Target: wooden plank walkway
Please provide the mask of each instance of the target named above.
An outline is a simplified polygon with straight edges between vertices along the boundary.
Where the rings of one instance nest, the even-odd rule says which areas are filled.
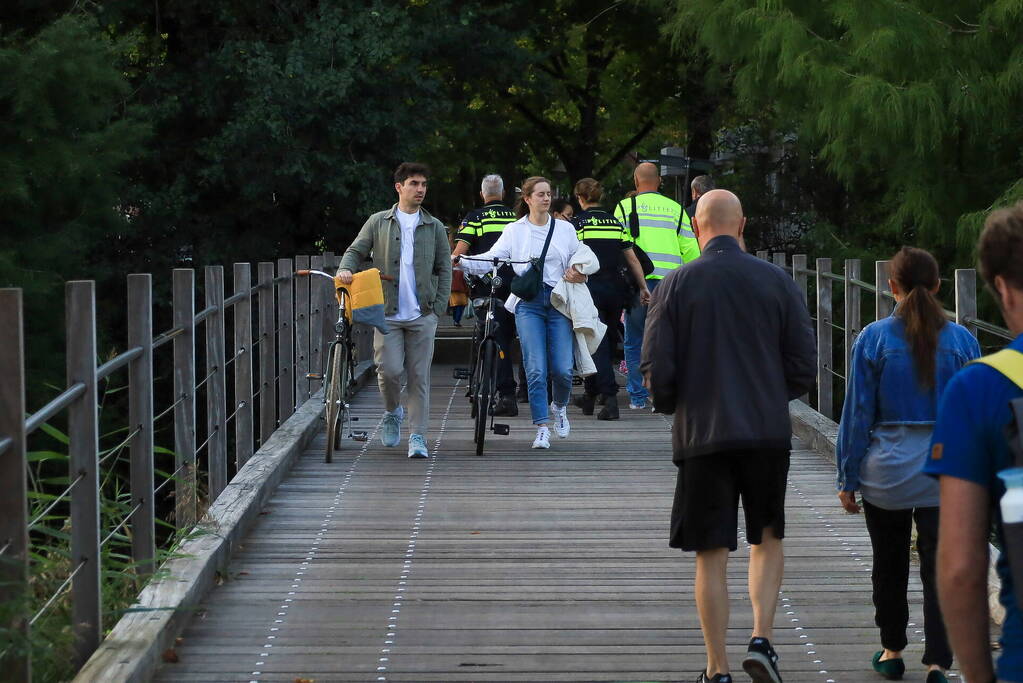
[[[177,649],[180,662],[162,666],[158,681],[345,681],[695,680],[705,661],[693,595],[693,556],[668,549],[666,541],[675,470],[670,459],[670,424],[659,415],[626,409],[619,423],[598,422],[571,408],[572,434],[546,451],[529,450],[533,432],[525,411],[511,420],[512,435],[488,439],[487,456],[474,457],[464,386],[452,380],[450,367],[435,367],[429,444],[440,455],[427,461],[408,461],[403,448],[384,449],[375,437],[367,444],[349,444],[331,466],[322,463],[322,437],[304,454],[233,561],[229,574],[193,619]],[[845,516],[833,491],[833,465],[797,444],[793,456],[788,503],[786,575],[775,641],[785,682],[875,681],[868,662],[878,646],[869,591],[870,547],[861,516]],[[731,661],[738,668],[751,624],[744,580],[748,556],[741,542],[728,570],[732,599]],[[920,582],[912,578],[907,681],[923,681]],[[373,385],[359,395],[354,408],[365,428],[375,431],[382,407]],[[749,680],[739,669],[736,681]]]

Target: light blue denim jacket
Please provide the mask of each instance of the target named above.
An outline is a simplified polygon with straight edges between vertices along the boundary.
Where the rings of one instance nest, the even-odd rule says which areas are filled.
[[[904,321],[894,315],[870,324],[863,329],[853,346],[848,389],[843,409],[837,443],[837,490],[852,491],[861,489],[861,473],[868,457],[887,460],[882,469],[872,469],[872,477],[883,471],[884,477],[903,482],[915,479],[915,496],[921,495],[919,488],[934,486],[921,472],[942,391],[953,375],[968,362],[980,356],[978,341],[963,326],[948,322],[939,334],[934,388],[924,391],[918,382],[913,356],[906,339]],[[917,448],[923,449],[921,453],[909,452]],[[894,507],[916,507],[911,504]]]

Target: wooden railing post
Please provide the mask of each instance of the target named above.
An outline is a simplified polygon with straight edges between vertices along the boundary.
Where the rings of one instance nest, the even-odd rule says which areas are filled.
[[[311,277],[301,277],[296,279],[294,284],[296,305],[295,316],[296,369],[295,374],[296,405],[302,405],[309,397],[310,393],[309,388],[310,382],[307,376],[310,372],[309,341],[310,283]],[[302,255],[295,258],[295,270],[302,270],[309,269],[309,256]]]
[[[886,294],[890,294],[891,290],[888,283],[890,261],[875,261],[875,283],[876,287],[875,300],[875,319],[880,320],[891,315],[894,308],[894,302]]]
[[[329,346],[335,335],[334,328],[338,313],[338,306],[333,285],[320,277],[319,284],[323,292],[321,346],[324,366],[323,370],[324,376],[327,372],[326,363]],[[336,258],[333,252],[323,252],[323,269],[327,272],[337,272]]]
[[[784,269],[786,266],[786,254],[783,252],[775,252],[772,257],[773,259],[773,263]]]
[[[146,577],[155,570],[155,536],[154,481],[154,433],[152,297],[152,276],[148,274],[130,274],[127,279],[127,318],[129,347],[142,347],[141,355],[130,362],[128,370],[129,418],[129,430],[139,430],[130,443],[130,480],[132,508],[139,506],[131,521],[132,556],[139,577]]]
[[[227,485],[226,375],[225,357],[224,271],[222,266],[205,266],[204,279],[205,299],[206,307],[215,309],[205,321],[206,357],[207,442],[209,502],[212,504]]]
[[[173,274],[173,305],[172,326],[184,330],[173,339],[174,412],[175,460],[177,474],[175,484],[175,521],[177,529],[190,528],[196,521],[197,507],[196,494],[195,441],[195,342],[194,338],[195,298],[194,270],[190,269],[174,269]]]
[[[794,279],[801,294],[804,305],[807,305],[808,298],[807,287],[807,256],[804,254],[797,254],[792,256],[792,274]]]
[[[294,267],[291,259],[278,259],[278,275],[288,278],[278,284],[278,325],[280,331],[278,337],[278,360],[279,376],[278,389],[279,419],[282,424],[294,413],[295,404],[294,353],[294,329],[295,325],[294,306]]]
[[[0,376],[3,380],[0,384],[0,439],[9,440],[0,451],[0,547],[6,548],[0,555],[0,604],[26,605],[29,573],[27,483],[25,416],[25,390],[22,291],[18,289],[0,289]],[[32,679],[28,643],[28,619],[24,613],[11,615],[11,622],[4,624],[20,635],[19,641],[0,642],[0,650],[11,650],[0,660],[0,664],[13,683],[28,683]]]
[[[234,294],[244,294],[233,308],[234,362],[235,457],[236,467],[239,471],[251,457],[254,451],[253,412],[253,394],[252,371],[253,364],[251,314],[252,303],[251,290],[251,271],[249,263],[236,263],[233,267]]]
[[[325,301],[324,293],[325,289],[320,282],[320,277],[310,278],[309,286],[310,291],[309,340],[309,372],[322,375],[325,371],[325,359],[323,355],[325,350],[322,344],[322,331]],[[313,255],[310,260],[310,268],[314,270],[323,270],[323,255]],[[322,381],[314,379],[309,382],[309,394],[314,394],[320,389]]]
[[[862,328],[861,311],[861,298],[860,287],[852,281],[861,279],[861,261],[857,259],[846,259],[844,270],[844,305],[845,309],[844,340],[844,374],[846,378],[845,391],[847,395],[850,385],[852,350],[855,340]]]
[[[260,388],[259,392],[260,404],[260,445],[265,444],[276,428],[276,384],[275,349],[276,343],[274,305],[274,264],[270,262],[259,262],[257,269],[257,280],[259,288],[259,326]]]
[[[71,481],[80,480],[72,490],[70,504],[71,544],[71,571],[76,572],[72,581],[72,622],[76,666],[82,666],[99,645],[102,632],[101,610],[100,519],[98,460],[99,439],[96,352],[95,282],[91,281],[71,281],[66,286],[67,386],[83,383],[86,391],[68,406],[69,472]]]
[[[756,253],[757,258],[763,260],[768,261],[770,260],[769,256],[770,254],[768,250],[758,250]]]
[[[826,275],[831,272],[831,259],[819,257],[816,261],[817,281],[817,307],[818,375],[818,412],[829,418],[833,416],[832,398],[833,392],[832,325],[832,282]]]
[[[977,326],[970,321],[977,319],[977,294],[976,271],[972,269],[955,269],[955,304],[956,322],[964,326],[976,337],[978,333]]]

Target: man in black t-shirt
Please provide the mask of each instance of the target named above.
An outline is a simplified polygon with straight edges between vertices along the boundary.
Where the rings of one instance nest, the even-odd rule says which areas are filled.
[[[502,234],[504,227],[517,219],[514,211],[503,203],[504,187],[502,177],[493,173],[483,178],[480,191],[485,205],[469,212],[463,220],[457,236],[453,254],[470,256],[488,251]],[[515,335],[514,317],[500,304],[494,311],[494,320],[497,324],[494,337],[503,352],[503,357],[499,357],[497,367],[497,388],[500,398],[494,410],[494,416],[516,416],[518,412],[515,396],[516,386],[512,370],[511,348]],[[510,286],[514,273],[511,266],[505,265],[498,270],[502,283],[495,294],[503,303],[510,294]],[[478,285],[470,289],[470,299],[489,295],[489,285],[485,287]],[[482,324],[482,316],[476,315],[477,326]]]
[[[585,178],[576,183],[574,192],[582,210],[573,217],[578,238],[594,252],[600,264],[600,270],[589,277],[587,285],[600,319],[608,328],[592,359],[598,371],[584,380],[585,394],[575,402],[587,416],[592,414],[598,396],[604,396],[604,406],[596,417],[601,420],[619,420],[617,400],[618,387],[612,365],[612,356],[619,320],[625,307],[634,297],[634,287],[638,287],[640,300],[644,306],[649,302],[650,295],[641,266],[633,252],[633,244],[621,222],[599,205],[604,191],[599,182],[591,178]]]

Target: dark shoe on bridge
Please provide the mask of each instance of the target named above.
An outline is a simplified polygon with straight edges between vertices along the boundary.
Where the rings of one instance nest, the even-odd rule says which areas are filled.
[[[581,409],[584,415],[593,415],[595,406],[596,397],[585,393],[580,396],[574,397],[572,400],[572,404]]]
[[[492,413],[494,416],[507,417],[512,417],[517,416],[519,412],[515,398],[512,396],[501,396],[498,402]]]
[[[705,672],[701,672],[697,680],[697,683],[732,683],[733,680],[730,674],[715,674],[712,678]]]
[[[520,387],[516,392],[515,396],[517,403],[525,404],[529,402],[528,392],[525,387]]]
[[[892,658],[885,660],[881,660],[885,650],[877,651],[872,660],[872,664],[875,671],[888,680],[901,680],[904,674],[905,670],[904,662],[902,658]]]
[[[619,409],[616,396],[605,396],[604,405],[597,415],[597,419],[607,421],[620,419]]]
[[[754,683],[783,683],[777,668],[778,657],[768,639],[760,637],[751,638],[746,656],[743,661],[742,666],[744,670],[752,679]]]

